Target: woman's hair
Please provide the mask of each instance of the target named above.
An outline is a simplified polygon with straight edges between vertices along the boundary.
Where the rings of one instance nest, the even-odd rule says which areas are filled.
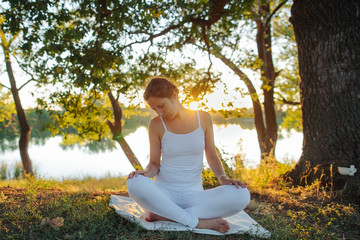
[[[145,90],[144,95],[144,99],[147,100],[151,97],[168,98],[170,98],[174,93],[175,91],[178,95],[179,91],[175,84],[173,83],[168,79],[164,77],[152,77]]]

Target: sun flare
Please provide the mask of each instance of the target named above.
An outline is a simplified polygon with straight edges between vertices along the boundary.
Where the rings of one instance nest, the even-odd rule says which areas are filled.
[[[193,102],[190,102],[188,106],[190,108],[188,109],[194,110],[198,110],[199,108],[199,102],[195,101],[191,101]]]

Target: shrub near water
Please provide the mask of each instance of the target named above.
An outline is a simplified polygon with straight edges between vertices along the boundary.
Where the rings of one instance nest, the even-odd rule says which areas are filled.
[[[226,175],[230,178],[236,179],[241,181],[245,183],[249,188],[261,188],[265,187],[270,184],[274,181],[278,181],[277,184],[281,184],[281,178],[278,178],[291,169],[293,163],[280,163],[275,161],[272,163],[261,165],[256,168],[246,168],[242,163],[241,159],[236,159],[234,167],[228,164],[226,160],[221,160],[223,164]],[[220,185],[220,183],[212,171],[208,168],[204,168],[203,172],[202,172],[204,188],[208,188],[215,187]]]
[[[13,168],[10,168],[5,162],[1,162],[0,173],[0,180],[19,179],[23,177],[23,167],[21,162],[17,162]]]
[[[275,180],[278,181],[277,184],[281,184],[281,178],[278,178],[291,169],[290,165],[277,162],[269,163],[264,165],[260,165],[260,166],[256,168],[248,169],[241,165],[234,170],[233,175],[238,178],[243,180],[246,184],[252,188],[258,188],[260,189],[270,184]]]

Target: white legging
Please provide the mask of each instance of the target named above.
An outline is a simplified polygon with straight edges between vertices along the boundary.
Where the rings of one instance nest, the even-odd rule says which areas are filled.
[[[159,186],[151,179],[142,175],[138,175],[136,178],[135,176],[127,181],[127,186],[130,197],[136,202],[145,210],[170,219],[182,224],[195,228],[198,224],[199,218],[204,219],[210,219],[218,217],[227,217],[235,214],[241,211],[247,206],[250,200],[250,194],[248,189],[239,187],[239,189],[231,185],[223,185],[213,189],[196,191],[182,191],[170,190]]]

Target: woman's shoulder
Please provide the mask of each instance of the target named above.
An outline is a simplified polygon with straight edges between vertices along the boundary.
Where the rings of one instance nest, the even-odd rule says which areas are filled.
[[[157,116],[150,121],[149,126],[149,135],[152,140],[154,136],[155,137],[161,141],[161,139],[164,134],[165,130],[163,125],[159,116]]]
[[[209,127],[213,126],[212,125],[211,115],[207,112],[201,111],[199,109],[198,113],[199,111],[200,120],[202,128],[206,131],[208,128]]]
[[[157,116],[155,117],[150,121],[149,126],[149,131],[154,132],[156,132],[160,134],[161,135],[165,132],[164,126],[160,117],[158,116]]]
[[[157,127],[162,125],[162,124],[161,120],[159,116],[154,117],[151,121],[150,120],[149,127]]]
[[[211,122],[211,115],[207,112],[199,110],[198,112],[199,112],[200,119],[203,121],[207,122]]]

